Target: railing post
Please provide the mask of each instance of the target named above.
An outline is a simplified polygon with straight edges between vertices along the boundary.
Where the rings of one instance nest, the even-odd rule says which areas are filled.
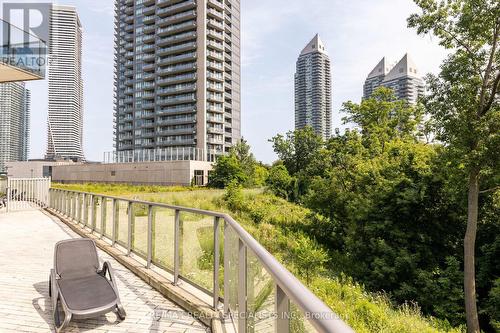
[[[230,278],[229,273],[230,275],[230,270],[229,249],[228,251],[229,245],[229,228],[228,223],[224,221],[224,315],[228,315],[230,310],[229,306],[230,290],[229,282]]]
[[[71,218],[74,222],[76,219],[76,194],[73,193],[71,196]]]
[[[83,219],[82,214],[83,216],[83,211],[82,207],[83,203],[83,194],[78,194],[78,200],[77,217],[78,223],[82,223]]]
[[[132,251],[132,246],[133,238],[132,234],[133,230],[133,225],[132,227],[133,221],[133,206],[131,202],[128,202],[128,210],[127,208],[128,216],[128,232],[127,251],[127,255],[130,255]]]
[[[214,256],[213,287],[214,291],[213,304],[214,309],[217,311],[219,304],[219,280],[220,258],[220,250],[219,243],[220,245],[219,224],[220,218],[215,216],[214,221]]]
[[[178,284],[180,265],[180,212],[179,210],[175,210],[175,216],[174,237],[174,285]]]
[[[153,244],[153,207],[152,205],[148,205],[148,219],[147,240],[147,259],[146,268],[150,269],[151,265],[152,258]]]
[[[88,201],[87,194],[83,193],[85,194],[82,194],[82,206],[83,204],[82,211],[83,209],[82,216],[82,225],[85,226],[87,225],[88,217]]]
[[[276,285],[276,293],[275,297],[276,301],[275,307],[276,306],[275,310],[277,318],[276,325],[276,333],[290,333],[290,303],[288,297],[280,287],[279,285]]]
[[[95,196],[93,195],[90,196],[91,204],[91,215],[90,219],[91,230],[92,232],[95,230],[96,220],[95,212],[96,210],[96,203]]]
[[[115,199],[114,198],[112,202],[113,212],[113,217],[112,222],[113,220],[112,235],[112,246],[114,246],[116,242],[117,238],[118,219],[119,218],[117,210],[118,206],[117,205],[117,200]]]
[[[245,245],[241,239],[239,239],[238,254],[238,317],[238,333],[245,333],[247,330],[247,280],[247,249]]]
[[[100,236],[101,238],[104,236],[106,228],[106,224],[107,206],[107,199],[104,197],[102,197],[101,200],[101,225]]]

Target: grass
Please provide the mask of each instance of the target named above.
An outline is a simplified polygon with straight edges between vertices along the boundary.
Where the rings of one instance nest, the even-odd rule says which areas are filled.
[[[220,190],[197,189],[193,188],[87,184],[81,185],[65,185],[53,184],[53,187],[171,204],[230,213],[239,223],[290,270],[306,284],[306,277],[300,274],[300,264],[293,255],[296,240],[305,226],[319,223],[308,210],[258,190],[246,190],[233,202]],[[367,292],[364,287],[338,271],[332,272],[327,263],[322,271],[314,275],[308,282],[308,287],[327,304],[357,332],[423,332],[427,333],[440,332],[464,332],[464,327],[453,328],[446,322],[422,315],[418,307],[412,304],[395,307],[384,294],[376,294]],[[183,235],[181,241],[183,258],[180,273],[211,290],[213,260],[211,220],[191,214],[181,214]],[[249,304],[256,312],[272,311],[274,294],[270,288],[270,277],[249,254],[250,265]],[[173,212],[169,210],[155,212],[155,241],[154,257],[170,269],[173,264]],[[143,206],[135,212],[135,247],[141,251],[145,251],[145,238],[147,227],[147,216]],[[127,239],[127,205],[119,204],[119,240],[123,242]],[[296,320],[291,323],[295,332],[308,332],[308,322]],[[232,250],[226,255],[234,255],[236,247],[228,245]],[[234,297],[234,292],[226,297],[231,302]],[[228,267],[232,274],[236,273],[235,267]],[[254,323],[256,331],[261,323]],[[231,285],[228,289],[233,291],[235,286]]]

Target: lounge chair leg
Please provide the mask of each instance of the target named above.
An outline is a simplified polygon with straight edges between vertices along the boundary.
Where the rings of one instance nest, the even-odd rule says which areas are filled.
[[[126,313],[122,305],[120,304],[122,303],[118,303],[117,306],[117,314],[120,319],[121,320],[125,320],[126,316]]]
[[[57,333],[61,333],[64,329],[65,328],[67,327],[70,322],[72,318],[72,314],[69,312],[65,314],[65,318],[63,322],[60,326],[56,326],[55,328]]]

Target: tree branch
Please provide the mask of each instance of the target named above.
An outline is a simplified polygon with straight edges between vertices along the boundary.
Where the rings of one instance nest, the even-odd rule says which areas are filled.
[[[479,191],[479,192],[477,193],[482,194],[495,191],[499,189],[500,189],[500,185],[489,189]]]
[[[481,88],[478,115],[480,117],[485,114],[488,110],[485,104],[486,100],[486,92],[488,85],[490,76],[492,71],[493,63],[496,53],[497,46],[498,42],[499,32],[500,19],[497,18],[492,42],[492,46],[487,66],[486,68],[482,86]],[[494,84],[494,89],[490,97],[494,98],[496,90],[496,86]]]
[[[498,72],[493,84],[492,91],[490,96],[486,104],[483,109],[479,115],[481,117],[485,115],[491,107],[495,99],[495,97],[499,91],[498,90],[500,82],[500,72]]]
[[[482,79],[484,79],[483,76],[480,66],[478,66],[476,59],[475,60],[476,55],[465,42],[460,39],[454,34],[443,27],[442,27],[437,28],[441,30],[446,34],[448,34],[451,39],[455,40],[458,45],[463,47],[467,53],[468,53],[471,58],[473,62],[473,65],[475,69],[481,78]]]

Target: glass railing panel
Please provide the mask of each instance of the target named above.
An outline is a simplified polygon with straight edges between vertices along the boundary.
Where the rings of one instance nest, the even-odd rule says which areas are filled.
[[[247,333],[272,333],[276,332],[276,317],[274,316],[276,303],[275,296],[276,294],[275,283],[272,278],[264,268],[254,253],[249,249],[247,249],[247,309],[248,313],[247,318]]]
[[[213,291],[214,244],[213,233],[214,218],[207,216],[182,212],[180,212],[180,275],[185,279],[211,292]]]
[[[147,246],[148,224],[148,205],[133,203],[132,208],[134,219],[133,218],[132,239],[132,250],[140,256],[145,258],[147,255]]]
[[[224,296],[224,301],[228,302],[227,306],[230,311],[235,314],[238,313],[238,256],[239,238],[232,228],[226,224],[225,229],[224,244],[225,248],[224,253],[223,269],[227,275],[227,286],[224,286],[225,291]]]
[[[297,305],[290,301],[290,316],[289,314],[290,322],[290,333],[307,333],[318,332],[310,323],[306,317],[302,312]]]
[[[78,193],[77,195],[76,193],[76,220],[78,223],[82,223],[83,219],[82,217],[83,211],[83,194]]]
[[[101,232],[102,221],[101,217],[102,213],[101,214],[102,202],[102,197],[100,197],[94,196],[94,210],[93,215],[94,215],[93,219],[94,222],[93,227],[94,225],[94,230],[98,232]]]
[[[103,221],[103,233],[107,238],[112,239],[113,227],[113,200],[108,198],[104,198],[103,201],[103,208],[105,213]]]
[[[117,236],[117,243],[124,247],[127,247],[128,237],[128,201],[118,200],[116,204],[117,215],[117,228],[116,232]]]
[[[91,195],[86,194],[83,199],[82,214],[82,222],[85,226],[89,226],[90,222],[91,212]]]
[[[152,238],[153,242],[152,253],[152,260],[154,264],[169,271],[174,271],[174,254],[175,232],[175,210],[158,207],[153,207],[153,229]]]
[[[44,77],[46,61],[46,44],[37,37],[26,32],[15,26],[0,19],[0,61],[9,65],[35,74],[41,77]]]

